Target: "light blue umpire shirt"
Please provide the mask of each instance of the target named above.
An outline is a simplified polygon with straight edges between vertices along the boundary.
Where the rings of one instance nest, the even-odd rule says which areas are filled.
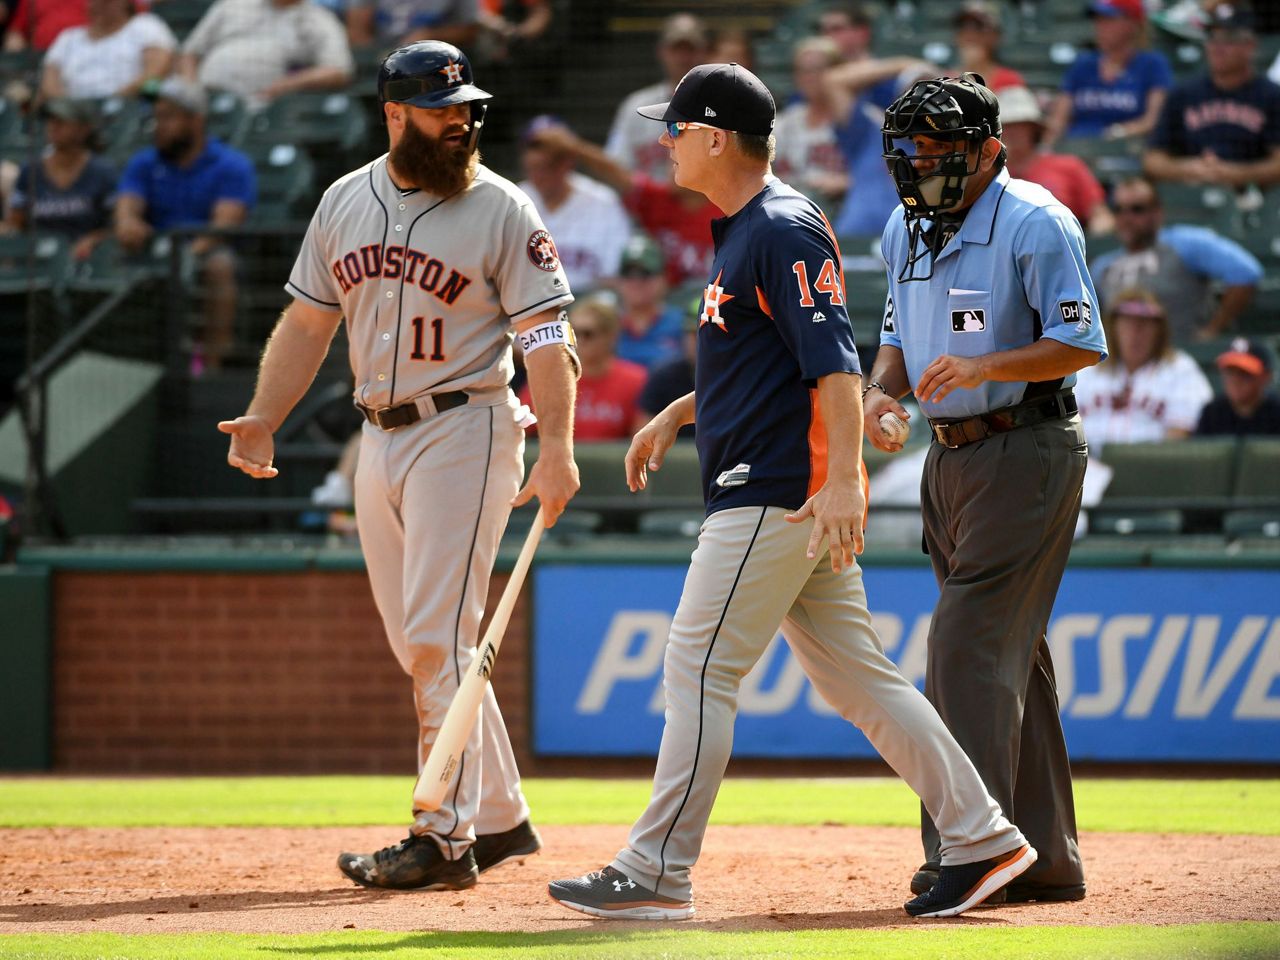
[[[938,255],[930,280],[900,283],[896,280],[907,257],[907,234],[901,205],[890,215],[880,243],[889,279],[880,343],[901,348],[913,389],[930,363],[943,354],[970,357],[1022,347],[1044,337],[1107,356],[1097,296],[1086,265],[1084,236],[1074,215],[1044,188],[1000,171],[969,210],[958,232]],[[986,382],[973,389],[956,389],[939,402],[921,402],[921,409],[930,420],[964,418],[1017,404],[1024,398],[1027,382]],[[1074,386],[1075,374],[1064,379],[1063,387]],[[930,262],[927,255],[916,268],[924,270]]]

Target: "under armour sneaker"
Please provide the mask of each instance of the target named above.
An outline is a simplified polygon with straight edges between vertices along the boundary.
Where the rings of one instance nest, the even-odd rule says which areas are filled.
[[[458,890],[470,888],[477,883],[478,871],[474,853],[469,849],[457,860],[446,860],[436,843],[429,837],[410,835],[404,840],[370,854],[341,853],[338,859],[339,869],[350,879],[363,886],[389,889]]]
[[[692,903],[662,896],[638,884],[610,865],[580,877],[552,882],[547,888],[551,898],[565,907],[598,917],[610,919],[680,920],[692,917],[695,911]]]
[[[1016,850],[998,857],[962,865],[942,865],[939,870],[937,883],[927,892],[906,903],[903,908],[913,917],[936,918],[956,916],[986,900],[1032,866],[1037,858],[1036,850],[1027,843]]]
[[[539,834],[527,819],[510,830],[495,834],[479,835],[472,847],[478,869],[481,874],[511,862],[522,862],[527,858],[539,852],[542,846]]]

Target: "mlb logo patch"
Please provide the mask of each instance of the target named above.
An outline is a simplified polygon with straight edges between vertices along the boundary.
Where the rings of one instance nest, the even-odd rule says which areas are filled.
[[[1074,301],[1061,301],[1058,306],[1064,323],[1073,323],[1088,327],[1092,322],[1092,305],[1086,301]]]
[[[951,311],[951,325],[954,333],[982,332],[986,327],[985,310],[980,308],[957,310]]]

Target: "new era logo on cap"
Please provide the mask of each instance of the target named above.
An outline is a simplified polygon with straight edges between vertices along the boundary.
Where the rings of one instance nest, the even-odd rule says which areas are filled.
[[[717,117],[717,113],[709,106],[705,108],[705,116],[709,118],[713,118]]]

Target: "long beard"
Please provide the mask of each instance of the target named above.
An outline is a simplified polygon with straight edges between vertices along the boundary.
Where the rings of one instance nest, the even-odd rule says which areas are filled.
[[[474,177],[480,161],[480,151],[469,152],[465,145],[455,146],[445,144],[442,139],[426,136],[411,122],[406,124],[399,142],[390,150],[389,158],[395,170],[402,178],[418,188],[438,196],[450,196],[466,188]]]

